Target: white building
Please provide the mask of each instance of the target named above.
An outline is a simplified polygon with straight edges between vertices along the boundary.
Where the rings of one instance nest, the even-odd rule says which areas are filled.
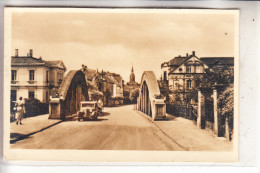
[[[226,65],[232,68],[234,67],[234,58],[232,57],[202,57],[198,58],[195,54],[194,50],[191,55],[187,54],[185,55],[187,56],[179,56],[172,59],[168,62],[165,62],[161,64],[162,73],[162,77],[164,81],[167,81],[170,90],[181,91],[189,90],[193,88],[198,88],[195,83],[195,77],[201,76],[201,75],[205,74],[205,69],[212,68],[210,67],[221,65],[221,66]]]
[[[43,102],[48,103],[51,89],[59,87],[64,77],[64,73],[66,70],[66,68],[62,61],[44,61],[41,57],[37,58],[33,57],[33,51],[31,48],[27,56],[18,56],[18,48],[15,51],[15,56],[12,56],[11,65],[11,101],[15,101],[21,97],[31,99],[35,98]]]

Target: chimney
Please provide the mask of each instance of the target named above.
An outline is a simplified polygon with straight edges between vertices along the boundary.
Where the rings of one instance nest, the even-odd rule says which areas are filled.
[[[17,49],[15,49],[15,57],[18,57],[19,55],[19,50]]]
[[[195,56],[195,51],[192,51],[192,55]]]
[[[32,57],[33,57],[33,49],[30,49],[29,52],[29,56]]]
[[[190,56],[188,55],[190,54],[186,53],[186,57]]]

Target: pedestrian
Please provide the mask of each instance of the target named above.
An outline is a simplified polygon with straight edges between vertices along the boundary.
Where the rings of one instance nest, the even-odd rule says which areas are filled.
[[[24,111],[24,107],[25,101],[24,103],[23,97],[20,97],[18,101],[17,101],[15,105],[16,107],[16,124],[17,126],[20,122],[20,125],[22,125],[22,122],[21,121],[23,117]]]
[[[100,98],[97,103],[98,111],[99,109],[100,114],[102,114],[103,104],[102,99]]]

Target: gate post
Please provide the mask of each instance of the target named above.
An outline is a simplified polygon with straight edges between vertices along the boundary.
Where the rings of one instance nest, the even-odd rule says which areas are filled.
[[[214,112],[214,135],[215,133],[218,137],[218,130],[219,132],[218,125],[218,108],[217,110],[218,105],[217,100],[218,102],[217,95],[217,90],[214,86],[213,91],[213,104],[214,102],[213,106],[214,104],[214,110],[213,108]]]
[[[197,127],[202,128],[203,128],[202,123],[203,120],[204,122],[205,114],[205,98],[201,91],[202,90],[198,90],[198,110],[197,123]]]

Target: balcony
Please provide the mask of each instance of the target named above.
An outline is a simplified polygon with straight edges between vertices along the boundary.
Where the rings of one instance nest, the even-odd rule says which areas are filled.
[[[190,74],[186,74],[185,77],[188,78],[192,78],[192,75]]]
[[[26,81],[30,84],[35,84],[37,82],[35,81],[31,81],[33,80],[29,81]]]

